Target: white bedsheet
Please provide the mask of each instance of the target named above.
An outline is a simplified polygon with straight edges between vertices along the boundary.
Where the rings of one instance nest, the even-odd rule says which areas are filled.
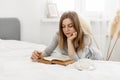
[[[76,63],[68,65],[69,66],[53,65],[44,64],[40,63],[32,62],[30,59],[31,54],[33,50],[44,50],[46,46],[32,43],[24,42],[9,40],[0,40],[0,80],[120,80],[120,62],[106,61],[94,61],[96,69],[91,71],[80,71],[78,70],[74,67]]]

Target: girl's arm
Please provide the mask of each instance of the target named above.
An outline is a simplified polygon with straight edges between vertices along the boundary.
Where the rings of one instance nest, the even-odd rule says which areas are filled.
[[[75,53],[75,49],[71,40],[67,40],[68,48],[68,54],[71,58],[72,57],[74,56],[76,52]]]
[[[73,33],[73,35],[70,35],[72,36],[67,39],[68,52],[69,57],[73,58],[73,59],[77,60],[78,56],[76,54],[74,46],[72,41],[73,41],[76,36],[77,36],[77,32]]]
[[[58,44],[58,38],[57,33],[52,40],[52,42],[50,44],[44,51],[40,52],[35,50],[32,54],[31,59],[34,61],[36,61],[40,58],[45,56],[49,56],[54,50],[57,46]]]
[[[44,56],[47,56],[52,55],[50,54],[54,51],[58,44],[58,37],[57,33],[56,33],[51,42],[43,52],[44,54]]]

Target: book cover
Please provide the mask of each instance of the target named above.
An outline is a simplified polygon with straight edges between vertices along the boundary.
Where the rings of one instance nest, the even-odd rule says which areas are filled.
[[[46,57],[38,59],[38,62],[48,64],[57,64],[66,66],[66,65],[74,63],[74,60],[69,58],[59,58],[49,57]]]

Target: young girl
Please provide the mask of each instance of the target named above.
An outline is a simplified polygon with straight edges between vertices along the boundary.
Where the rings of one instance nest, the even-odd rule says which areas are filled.
[[[79,59],[84,58],[92,59],[94,60],[98,60],[103,58],[100,52],[97,48],[93,47],[92,39],[90,35],[85,33],[83,29],[84,26],[81,25],[81,20],[80,22],[79,17],[76,12],[72,11],[67,11],[69,12],[64,12],[61,17],[59,23],[59,32],[55,34],[55,35],[52,42],[51,43],[43,52],[34,51],[31,57],[31,58],[33,61],[37,61],[38,58],[51,55],[52,52],[57,48],[57,49],[60,53],[64,55],[68,55],[68,56],[76,61]]]

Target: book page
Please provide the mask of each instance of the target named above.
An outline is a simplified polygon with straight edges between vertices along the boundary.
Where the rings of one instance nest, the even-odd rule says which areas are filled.
[[[71,58],[69,56],[63,55],[59,55],[61,56],[56,56],[44,57],[44,59],[49,60],[57,59],[58,60],[69,60]]]

